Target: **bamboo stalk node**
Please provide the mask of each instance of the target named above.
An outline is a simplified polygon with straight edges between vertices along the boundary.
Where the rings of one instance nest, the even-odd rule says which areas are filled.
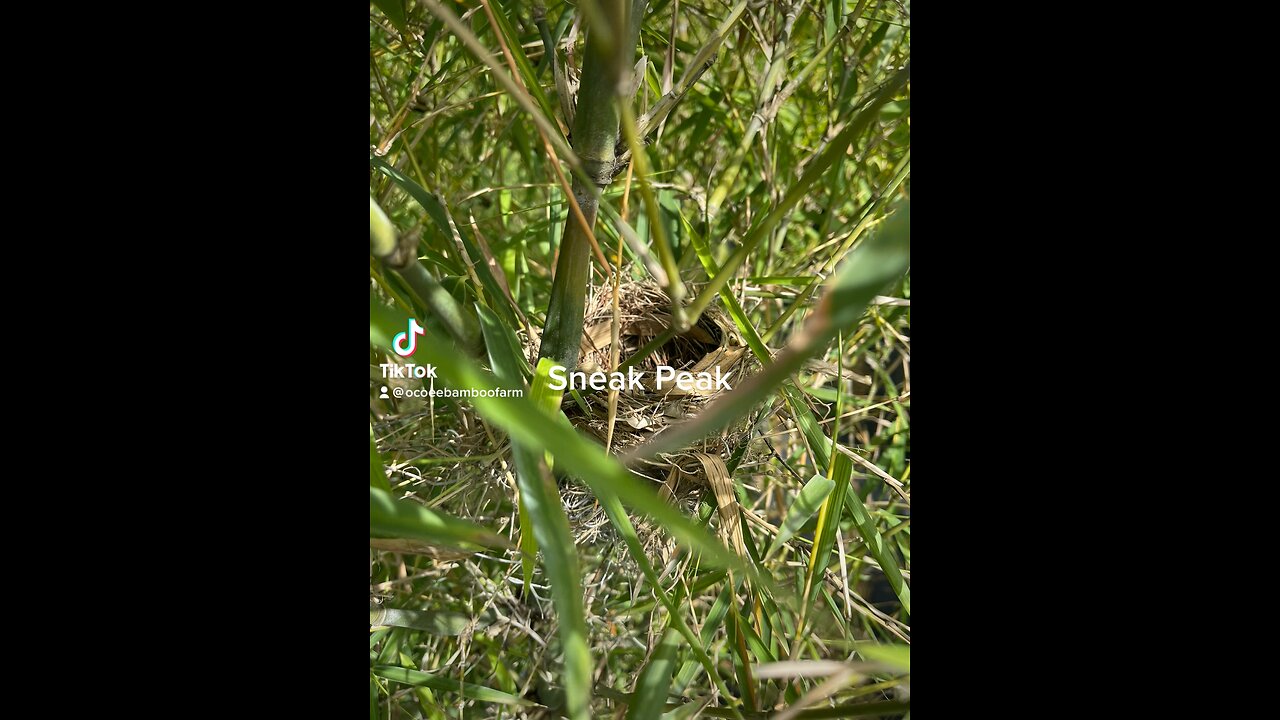
[[[611,184],[616,174],[615,157],[602,158],[590,157],[579,154],[585,173],[590,180],[600,188],[604,188]]]

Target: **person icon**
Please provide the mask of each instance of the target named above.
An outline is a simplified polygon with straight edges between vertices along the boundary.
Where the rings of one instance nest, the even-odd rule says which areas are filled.
[[[388,386],[382,386],[380,391],[381,393],[379,397],[381,399],[389,399],[388,393]]]

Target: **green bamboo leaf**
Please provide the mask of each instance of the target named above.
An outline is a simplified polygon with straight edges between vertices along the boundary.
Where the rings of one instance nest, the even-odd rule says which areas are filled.
[[[808,276],[754,276],[746,278],[750,282],[763,285],[766,284],[807,287],[813,282],[814,277]]]
[[[471,617],[459,613],[417,611],[413,610],[376,607],[370,609],[370,625],[379,626],[401,627],[422,630],[437,636],[459,636],[472,621]],[[490,610],[478,619],[477,627],[486,627],[496,619],[496,615]]]
[[[832,40],[839,26],[841,17],[843,13],[843,0],[829,0],[824,4],[823,23],[823,37],[826,42]]]
[[[832,441],[823,430],[808,404],[804,399],[800,390],[792,384],[788,383],[783,389],[795,419],[807,446],[814,460],[815,467],[829,472]]]
[[[477,303],[476,308],[480,321],[491,366],[496,376],[504,387],[515,389],[523,387],[522,370],[527,370],[527,363],[522,355],[516,350],[517,342],[509,327],[501,324],[491,311]],[[524,587],[528,588],[532,582],[538,546],[527,504],[522,494],[517,492],[520,529],[520,547]]]
[[[370,344],[387,351],[393,351],[392,343],[396,334],[405,331],[410,316],[398,307],[383,305],[371,290],[370,294],[369,313]]]
[[[749,711],[753,712],[758,708],[757,685],[752,672],[752,662],[744,635],[741,631],[742,626],[746,624],[735,607],[728,615],[726,623],[726,634],[735,675],[738,685],[743,691],[744,703]]]
[[[902,672],[910,673],[910,645],[887,644],[879,645],[868,643],[862,643],[857,646],[858,653],[868,660],[882,663]]]
[[[539,360],[530,392],[530,398],[535,406],[551,419],[567,428],[570,427],[565,416],[560,411],[564,396],[564,390],[556,391],[550,389],[551,382],[550,373],[555,364],[547,357]],[[554,469],[554,457],[548,452],[547,457],[548,468]]]
[[[543,561],[559,623],[558,631],[564,654],[563,683],[567,716],[572,720],[586,720],[590,713],[592,661],[588,645],[582,586],[575,543],[556,484],[537,444],[518,437],[507,428],[511,435],[521,501],[526,511],[522,520],[530,522],[537,547],[542,549]],[[535,374],[532,396],[553,398],[546,403],[557,405],[561,393],[547,389],[548,377],[541,372]],[[541,408],[530,402],[532,414],[528,421],[538,425],[559,425]],[[527,402],[522,398],[509,398],[501,407]],[[445,377],[455,376],[441,365]]]
[[[681,705],[662,715],[662,720],[691,720],[696,717],[709,705],[713,698],[709,695],[699,700]]]
[[[505,8],[495,3],[491,3],[496,21],[505,41],[507,48],[511,53],[524,86],[528,91],[551,124],[555,125],[555,115],[548,97],[537,80],[537,75],[526,55],[519,37],[514,31],[507,17]]]
[[[821,584],[821,578],[829,563],[832,550],[834,548],[845,496],[849,487],[852,471],[852,461],[842,453],[837,453],[833,460],[831,480],[834,484],[833,491],[823,504],[819,513],[813,549],[811,553],[806,578],[805,602],[802,611],[802,618],[807,616],[815,597],[813,591],[816,585]]]
[[[821,320],[824,313],[828,321],[823,327],[829,335],[851,328],[861,317],[866,306],[878,290],[902,275],[910,264],[910,202],[904,201],[898,210],[887,219],[879,230],[864,241],[837,270],[829,284],[829,289],[815,312]]]
[[[863,44],[859,52],[859,57],[864,57],[874,49],[885,37],[890,27],[888,23],[881,22]]]
[[[520,525],[520,539],[519,548],[521,552],[522,577],[526,593],[533,580],[534,572],[538,547],[532,519],[528,510],[528,505],[521,494],[518,505],[518,517]]]
[[[839,160],[843,158],[849,145],[877,116],[878,111],[910,78],[910,63],[895,75],[860,113],[808,163],[800,179],[791,186],[781,201],[763,218],[755,223],[744,237],[740,246],[724,264],[719,273],[713,276],[692,304],[690,310],[690,318],[697,318],[748,257],[757,247],[809,192],[813,185]]]
[[[902,603],[903,609],[909,616],[910,612],[910,590],[902,575],[895,556],[878,531],[863,502],[855,496],[854,501],[850,506],[857,528],[872,555],[880,565],[890,585]],[[839,453],[836,460],[847,459],[845,453]]]
[[[403,4],[405,0],[372,0],[375,5],[381,10],[392,23],[396,29],[403,33],[407,33],[407,23]]]
[[[477,303],[474,308],[480,321],[480,326],[486,345],[487,356],[494,375],[503,387],[510,389],[523,389],[525,385],[524,379],[531,373],[527,361],[519,349],[519,342],[509,326],[502,323],[492,310]]]
[[[842,402],[847,404],[855,401],[855,397],[845,393],[839,392],[837,389],[824,387],[799,387],[804,393],[818,400],[828,403]]]
[[[681,636],[674,628],[669,626],[658,647],[641,673],[636,685],[636,690],[630,702],[626,716],[626,720],[657,720],[661,715],[669,693],[672,675],[674,671],[676,652],[681,642]]]
[[[833,481],[816,473],[804,486],[791,504],[779,533],[769,547],[766,556],[770,556],[783,544],[789,540],[819,511],[822,504],[834,487]]]
[[[740,631],[757,663],[761,663],[776,662],[778,659],[772,651],[770,650],[762,639],[745,619],[739,617],[737,630]]]
[[[468,543],[481,546],[505,548],[512,546],[506,539],[477,524],[439,512],[413,502],[395,499],[385,491],[370,487],[370,534],[381,537],[408,538],[455,547]]]
[[[389,665],[378,665],[373,668],[374,674],[387,679],[419,687],[424,687],[443,692],[460,694],[464,697],[483,702],[522,706],[535,706],[535,703],[516,696],[487,687],[425,672]]]

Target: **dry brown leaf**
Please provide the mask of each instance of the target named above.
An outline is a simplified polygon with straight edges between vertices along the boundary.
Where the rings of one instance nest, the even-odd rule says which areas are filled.
[[[720,520],[720,533],[726,544],[733,548],[742,559],[748,559],[739,518],[738,507],[733,483],[726,466],[720,457],[700,452],[692,453],[702,464],[707,481],[715,496]]]

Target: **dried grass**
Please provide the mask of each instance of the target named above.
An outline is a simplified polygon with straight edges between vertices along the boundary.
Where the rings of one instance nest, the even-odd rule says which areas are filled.
[[[670,384],[657,388],[656,370],[660,365],[694,373],[719,371],[732,387],[760,367],[740,338],[730,318],[716,306],[710,306],[689,332],[675,336],[635,365],[645,389],[619,391],[610,452],[616,456],[644,442],[679,421],[696,414],[722,391],[686,390]],[[661,486],[660,494],[685,513],[694,515],[700,502],[711,490],[699,453],[717,456],[727,465],[749,439],[751,421],[745,419],[717,436],[709,437],[694,446],[630,467],[633,472]],[[653,282],[623,283],[619,288],[619,363],[625,362],[670,326],[669,297]],[[612,311],[612,286],[601,286],[587,302],[579,370],[611,372],[610,357]],[[615,539],[602,509],[587,490],[571,484],[562,491],[562,498],[579,543],[592,543]],[[580,391],[587,412],[567,395],[561,407],[574,426],[605,445],[609,432],[608,391],[587,390]],[[641,521],[636,527],[647,546],[660,541]],[[524,348],[532,364],[537,362],[537,337],[530,338]],[[673,547],[664,542],[655,554],[668,560]]]

